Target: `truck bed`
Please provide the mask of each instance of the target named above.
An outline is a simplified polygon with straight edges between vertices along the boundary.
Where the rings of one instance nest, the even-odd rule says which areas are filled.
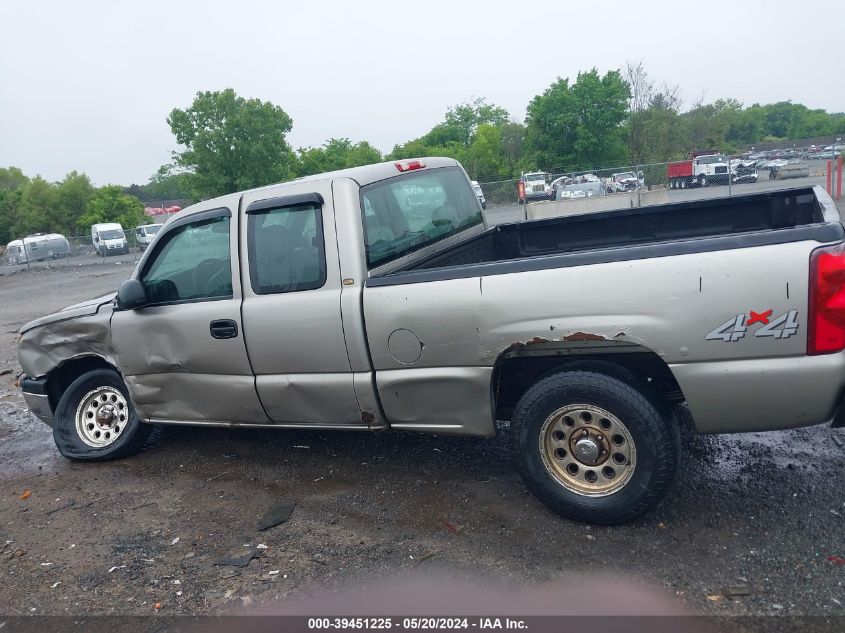
[[[370,278],[367,285],[374,286],[410,283],[529,270],[739,248],[804,240],[812,240],[823,243],[841,240],[845,234],[833,203],[821,188],[798,188],[724,198],[695,201],[499,225],[479,235],[385,275]]]

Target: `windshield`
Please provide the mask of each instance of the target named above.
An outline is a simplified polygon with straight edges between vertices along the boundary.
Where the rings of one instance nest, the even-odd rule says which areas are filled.
[[[161,225],[151,225],[149,226],[142,227],[144,234],[148,236],[155,235],[161,227]]]
[[[367,260],[370,269],[483,222],[477,200],[462,170],[456,167],[450,167],[399,176],[363,187],[361,192]]]
[[[616,177],[618,180],[631,179],[635,179],[636,177],[634,173],[632,172],[624,172],[626,173],[617,174]]]
[[[107,230],[98,232],[101,239],[124,239],[124,234],[122,230]]]
[[[481,185],[474,184],[476,185],[472,185],[472,187],[474,191],[477,195],[482,195],[482,190],[480,186]]]
[[[698,160],[699,164],[708,164],[719,163],[724,162],[724,157],[717,155],[713,156],[700,157]]]
[[[526,174],[524,179],[528,182],[542,181],[545,182],[545,174]]]

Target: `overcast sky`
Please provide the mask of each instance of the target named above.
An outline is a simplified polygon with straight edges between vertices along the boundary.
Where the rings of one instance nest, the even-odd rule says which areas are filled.
[[[832,111],[845,111],[845,82],[841,59],[845,10],[842,0],[731,2],[692,2],[640,0],[594,2],[412,1],[257,2],[241,0],[190,2],[181,0],[124,2],[1,0],[0,11],[0,166],[17,165],[26,173],[57,181],[73,169],[88,173],[96,185],[144,183],[177,147],[165,120],[171,109],[188,107],[197,91],[233,88],[240,96],[266,99],[282,107],[293,119],[292,146],[319,145],[332,136],[369,141],[382,151],[424,133],[442,118],[447,107],[481,95],[522,121],[527,103],[559,76],[568,77],[595,66],[602,72],[622,66],[626,60],[643,61],[652,79],[679,85],[687,104],[703,94],[708,101],[732,96],[747,104],[789,100]]]

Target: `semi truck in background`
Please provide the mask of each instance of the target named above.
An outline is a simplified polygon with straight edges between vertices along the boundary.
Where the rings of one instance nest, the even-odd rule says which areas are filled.
[[[525,204],[526,202],[544,200],[553,200],[555,194],[554,190],[549,183],[549,174],[545,172],[531,172],[527,173],[523,173],[517,184],[518,200],[519,204]]]
[[[670,189],[684,189],[695,186],[704,187],[717,183],[722,184],[727,184],[730,170],[728,159],[715,150],[693,151],[688,155],[686,160],[668,164],[667,176]]]

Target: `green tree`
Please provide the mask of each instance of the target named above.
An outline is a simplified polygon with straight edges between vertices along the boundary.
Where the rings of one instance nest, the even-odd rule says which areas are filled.
[[[197,198],[206,198],[285,180],[295,175],[295,156],[285,138],[292,128],[292,120],[283,109],[269,102],[239,97],[231,88],[216,92],[198,92],[190,108],[172,110],[167,121],[178,143],[186,148],[174,155],[176,166],[192,174],[192,190]]]
[[[447,140],[455,140],[467,147],[471,144],[480,125],[487,125],[497,127],[508,123],[510,117],[508,112],[503,108],[487,103],[484,98],[476,98],[475,100],[449,107],[445,116],[445,122],[440,125],[449,130],[452,137]],[[441,145],[446,143],[440,142],[432,144]]]
[[[20,190],[29,182],[29,178],[18,168],[13,166],[6,168],[0,168],[0,190],[11,191]]]
[[[309,175],[381,162],[382,154],[365,141],[354,144],[347,138],[331,138],[320,148],[299,148],[299,165],[298,172],[300,176]]]
[[[143,210],[143,204],[135,197],[123,193],[123,188],[118,185],[108,185],[97,189],[88,201],[84,214],[78,219],[77,224],[80,230],[86,232],[92,224],[112,222],[120,223],[124,228],[132,228],[141,224],[145,218]]]
[[[570,85],[569,80],[559,78],[542,94],[534,97],[527,108],[526,127],[526,144],[529,157],[537,167],[552,170],[575,170],[601,165],[619,164],[625,161],[627,152],[622,124],[626,117],[630,89],[618,71],[610,71],[601,77],[596,69],[578,74],[574,84]]]
[[[73,171],[67,175],[63,181],[58,185],[56,205],[49,214],[51,226],[63,233],[71,233],[77,225],[80,217],[84,214],[88,203],[94,193],[94,189],[87,175]]]
[[[509,122],[509,113],[504,109],[489,103],[483,98],[478,98],[472,101],[449,107],[443,121],[439,123],[423,136],[395,146],[386,158],[393,160],[426,156],[441,156],[453,158],[462,162],[472,177],[477,177],[479,172],[475,169],[475,165],[485,164],[484,171],[491,174],[500,172],[500,167],[493,167],[489,153],[489,147],[494,135],[499,135],[502,139],[495,141],[502,151],[507,147],[511,153],[508,157],[498,156],[495,162],[500,165],[514,165],[517,159],[511,155],[521,150],[522,144],[521,124]],[[486,137],[473,149],[479,130],[484,128]],[[491,132],[492,129],[501,129],[501,134]],[[477,152],[485,152],[487,156],[479,156]]]
[[[0,245],[4,245],[15,238],[14,227],[16,223],[23,189],[30,181],[19,168],[15,167],[0,168]]]
[[[16,219],[13,228],[15,235],[22,236],[39,232],[57,231],[61,228],[52,224],[53,211],[57,204],[57,187],[37,175],[25,185],[21,193],[21,197]]]

